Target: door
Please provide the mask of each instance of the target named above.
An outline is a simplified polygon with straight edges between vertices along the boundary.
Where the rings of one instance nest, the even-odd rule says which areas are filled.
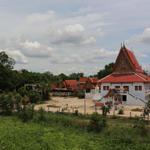
[[[126,105],[127,101],[127,96],[126,95],[122,95],[122,104],[125,105]]]

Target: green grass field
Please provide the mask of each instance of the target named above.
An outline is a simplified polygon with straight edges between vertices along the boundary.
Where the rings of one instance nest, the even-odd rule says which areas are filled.
[[[119,124],[122,121],[108,120],[108,125],[104,128],[99,133],[93,132],[87,132],[86,127],[88,125],[79,123],[79,125],[74,125],[72,124],[77,118],[60,114],[52,114],[50,113],[45,121],[37,121],[36,116],[34,119],[24,123],[19,119],[15,116],[0,116],[0,150],[41,150],[100,150],[125,150],[129,149],[136,150],[146,150],[150,149],[150,136],[149,132],[143,134],[142,129],[138,128],[133,128],[131,124],[133,121],[129,121],[129,125],[125,125],[124,123]]]

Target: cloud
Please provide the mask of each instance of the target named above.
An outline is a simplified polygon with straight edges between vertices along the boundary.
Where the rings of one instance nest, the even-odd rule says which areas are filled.
[[[14,59],[15,59],[16,63],[23,64],[27,64],[29,61],[29,59],[25,56],[18,50],[9,51],[11,50],[8,49],[4,49],[6,50],[0,50],[1,51],[5,51],[6,53],[7,55],[8,53],[8,56]]]
[[[92,51],[86,53],[85,56],[85,62],[89,62],[94,63],[104,61],[108,59],[112,59],[116,58],[119,52],[120,51],[108,51],[104,49],[97,50],[96,48],[96,50],[92,50]]]
[[[48,31],[48,35],[44,38],[44,42],[45,41],[50,44],[55,44],[60,45],[65,44],[69,44],[73,46],[82,45],[95,45],[96,43],[96,41],[94,37],[91,37],[89,38],[86,36],[85,29],[81,24],[76,24],[74,25],[69,25],[65,27],[62,29],[58,29],[55,27],[54,26],[49,28]]]
[[[90,6],[89,6],[85,8],[79,8],[78,11],[73,13],[74,14],[80,14],[93,11],[93,8]]]
[[[32,14],[26,18],[27,22],[31,24],[38,23],[52,19],[56,18],[55,17],[55,12],[51,10],[47,11],[48,12],[41,14],[43,13],[36,13]]]
[[[145,54],[142,54],[138,51],[134,51],[135,56],[141,58],[146,58],[149,57]]]
[[[41,58],[46,57],[44,58],[49,57],[51,57],[53,55],[54,51],[51,47],[47,47],[43,45],[42,45],[38,42],[36,41],[32,42],[28,42],[28,40],[24,42],[22,42],[20,43],[20,47],[23,54],[29,57],[34,57]]]
[[[148,44],[149,46],[150,42],[150,28],[146,28],[141,35],[139,35],[135,34],[131,39],[125,41],[126,44]]]
[[[94,35],[97,36],[103,37],[107,34],[106,33],[101,31],[101,28],[99,28],[95,31]]]

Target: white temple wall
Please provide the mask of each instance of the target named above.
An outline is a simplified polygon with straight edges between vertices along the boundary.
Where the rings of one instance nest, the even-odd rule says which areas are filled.
[[[87,98],[92,99],[95,93],[95,89],[90,89],[92,90],[88,93],[86,93],[86,90],[84,90],[85,94],[85,98],[89,99]]]

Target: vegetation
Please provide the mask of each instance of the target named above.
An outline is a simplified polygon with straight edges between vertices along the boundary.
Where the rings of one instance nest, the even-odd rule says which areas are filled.
[[[122,109],[121,108],[118,112],[118,114],[124,114],[124,110]]]
[[[149,149],[150,145],[150,136],[149,132],[146,127],[145,123],[139,120],[137,124],[136,122],[133,127],[131,124],[125,126],[123,123],[119,123],[115,122],[109,126],[110,119],[108,119],[107,124],[103,121],[103,117],[97,113],[91,115],[89,123],[72,117],[71,115],[63,114],[55,113],[57,114],[50,113],[46,113],[42,108],[38,111],[34,112],[33,119],[29,120],[28,123],[23,123],[16,115],[9,117],[0,116],[0,136],[1,134],[0,143],[0,149],[9,149],[13,150],[20,149],[36,150],[41,149],[75,149],[73,150],[83,149],[81,150],[88,149],[94,150],[101,149],[116,149],[120,150],[130,149],[142,150]],[[94,127],[94,133],[93,130],[89,130],[89,126],[97,126],[97,127],[101,126],[103,128],[99,128],[99,133]],[[129,122],[132,120],[128,120]],[[119,121],[122,122],[122,120]]]
[[[142,109],[136,108],[131,110],[132,111],[140,111],[141,113]]]

